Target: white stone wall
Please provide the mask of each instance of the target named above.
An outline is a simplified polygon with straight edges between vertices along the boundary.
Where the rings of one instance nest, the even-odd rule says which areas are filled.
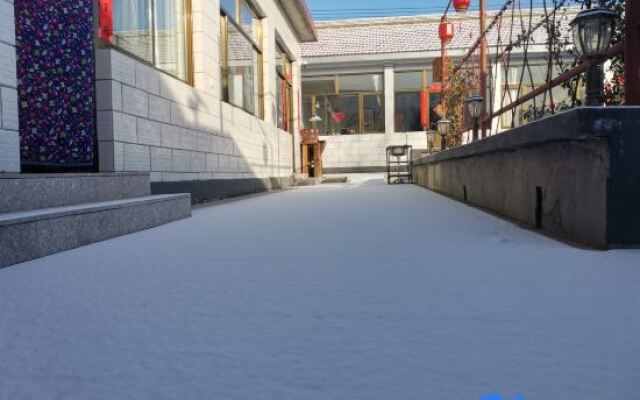
[[[237,107],[220,100],[220,56],[219,51],[220,29],[219,0],[192,0],[194,67],[194,86],[189,85],[114,49],[101,48],[97,50],[97,84],[98,132],[101,171],[149,171],[154,182],[167,181],[285,177],[293,175],[294,144],[292,135],[275,127],[276,86],[275,77],[275,38],[279,37],[294,60],[299,57],[300,49],[296,38],[274,0],[256,0],[255,5],[267,16],[263,21],[264,45],[265,120],[258,118]],[[294,92],[300,90],[299,73],[294,73]],[[298,107],[297,102],[294,106],[296,116]]]
[[[0,0],[0,172],[16,172],[20,170],[18,109],[16,67],[14,8],[13,0]]]
[[[403,145],[408,144],[412,146],[414,151],[423,151],[427,149],[427,138],[425,132],[410,132],[405,133],[370,134],[354,135],[321,136],[321,140],[326,140],[326,146],[323,155],[323,168],[329,172],[333,169],[344,171],[349,170],[353,171],[364,170],[383,170],[386,166],[386,147],[390,145]]]

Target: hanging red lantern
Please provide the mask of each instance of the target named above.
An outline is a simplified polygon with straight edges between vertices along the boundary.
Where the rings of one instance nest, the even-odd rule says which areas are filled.
[[[448,43],[453,39],[454,35],[454,28],[453,24],[447,21],[444,17],[439,26],[439,35],[440,39],[444,44]]]
[[[453,3],[455,9],[457,13],[464,13],[469,10],[470,4],[470,0],[454,0]]]

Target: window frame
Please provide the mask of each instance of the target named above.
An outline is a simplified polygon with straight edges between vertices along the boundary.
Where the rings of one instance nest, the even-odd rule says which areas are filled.
[[[235,14],[232,18],[229,13],[220,3],[220,43],[221,49],[220,60],[221,82],[221,99],[226,103],[239,108],[263,120],[265,115],[264,98],[264,33],[262,19],[263,19],[249,1],[235,0],[236,7]],[[231,102],[229,94],[229,65],[228,50],[229,24],[232,24],[251,45],[257,56],[255,76],[255,81],[258,88],[258,104],[255,105],[256,109],[252,112]],[[260,23],[258,26],[257,38],[255,39],[248,33],[244,29],[241,24],[242,8],[243,3],[247,5]]]
[[[285,96],[283,100],[287,104],[278,104],[277,106],[279,111],[283,113],[283,121],[284,127],[279,127],[280,119],[278,115],[276,115],[276,126],[280,129],[293,134],[294,132],[293,105],[293,83],[292,79],[293,67],[293,61],[284,48],[276,38],[276,54],[280,52],[281,58],[280,57],[282,72],[278,69],[278,65],[275,66],[276,77],[277,77],[276,85],[284,86],[283,96]],[[282,88],[276,87],[277,94]],[[276,94],[276,102],[278,98]]]
[[[101,41],[107,43],[109,47],[122,53],[135,60],[153,68],[159,72],[186,83],[191,86],[194,86],[194,71],[193,48],[193,23],[192,0],[184,0],[185,8],[185,50],[186,76],[184,79],[158,67],[157,65],[155,16],[156,0],[149,0],[149,13],[148,17],[150,26],[150,31],[151,41],[150,45],[151,49],[151,61],[147,60],[124,48],[114,43],[112,38],[111,42]],[[114,37],[116,35],[114,30]]]
[[[396,104],[397,95],[406,95],[408,94],[421,96],[422,92],[426,93],[427,99],[427,124],[426,129],[431,128],[431,119],[430,96],[432,94],[441,94],[443,90],[431,90],[429,86],[429,73],[434,71],[424,68],[422,69],[400,70],[394,70],[394,131],[399,133],[414,132],[412,131],[404,131],[400,132],[397,128],[396,124],[395,117],[397,111]],[[421,73],[422,88],[418,91],[414,90],[396,90],[395,79],[395,74],[401,74],[403,73]]]
[[[334,93],[320,93],[306,94],[301,97],[310,101],[314,114],[317,106],[318,97],[327,96],[333,96],[337,97],[344,96],[357,96],[358,122],[358,129],[355,135],[370,134],[386,134],[385,124],[386,120],[385,110],[386,105],[384,93],[384,74],[381,72],[373,72],[369,73],[361,73],[322,75],[322,77],[334,77]],[[382,90],[378,92],[372,91],[341,91],[341,87],[340,83],[341,77],[350,76],[362,76],[364,75],[379,75],[382,80]],[[380,131],[365,132],[365,125],[366,125],[364,113],[365,105],[365,97],[380,97],[381,101],[382,119],[382,126]],[[312,129],[318,129],[318,122],[311,122]],[[324,132],[320,132],[321,135],[326,135],[329,133]]]

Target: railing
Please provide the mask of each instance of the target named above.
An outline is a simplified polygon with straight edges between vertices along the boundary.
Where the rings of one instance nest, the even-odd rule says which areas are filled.
[[[639,64],[635,55],[625,57],[626,67],[637,73],[625,71],[625,64],[620,68],[622,56],[625,52],[625,37],[639,34],[639,21],[637,0],[610,0],[599,5],[619,11],[621,16],[623,8],[627,7],[626,20],[620,19],[613,39],[614,43],[602,57],[596,60],[579,61],[574,51],[569,23],[585,5],[572,0],[507,0],[499,10],[495,11],[485,20],[482,1],[479,16],[480,32],[467,53],[455,62],[445,85],[444,101],[448,110],[447,117],[454,122],[449,141],[452,146],[470,142],[473,120],[465,109],[464,100],[471,95],[480,95],[485,99],[483,115],[476,119],[476,129],[485,137],[556,112],[582,105],[584,98],[581,93],[584,83],[584,74],[593,64],[611,60],[618,68],[611,73],[613,77],[605,88],[611,96],[607,97],[607,104],[624,104],[627,96],[626,104],[636,104],[640,88],[635,87],[624,90],[625,74],[628,87],[632,78],[640,86]]]

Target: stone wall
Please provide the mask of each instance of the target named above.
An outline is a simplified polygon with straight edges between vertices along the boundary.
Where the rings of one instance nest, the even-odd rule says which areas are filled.
[[[17,96],[16,60],[15,41],[14,5],[12,0],[0,0],[0,46],[0,172],[16,172],[20,170],[18,107]]]
[[[275,60],[275,41],[277,36],[295,61],[299,56],[298,41],[274,0],[255,1],[256,5],[267,18],[263,18],[264,40],[263,48],[264,60],[265,116],[263,120],[221,100],[220,57],[220,8],[218,0],[192,0],[194,71],[194,82],[192,86],[141,62],[114,48],[99,48],[97,52],[97,83],[98,131],[101,171],[145,171],[151,173],[151,180],[161,192],[176,182],[200,182],[210,186],[221,180],[249,180],[291,177],[294,171],[294,151],[297,147],[297,128],[295,137],[275,127],[276,97]],[[294,66],[294,94],[299,90],[299,61]],[[297,120],[298,104],[294,100],[294,119]]]
[[[425,132],[412,132],[407,133],[368,134],[354,135],[321,136],[321,140],[326,140],[326,146],[323,155],[323,168],[326,173],[360,172],[386,171],[386,147],[390,145],[401,145],[408,144],[413,146],[414,153],[418,153],[427,149],[427,138]]]
[[[640,210],[638,206],[640,202],[640,139],[636,132],[640,119],[640,108],[618,108],[581,108],[541,120],[505,133],[418,160],[414,168],[414,181],[419,185],[505,216],[525,225],[561,238],[599,248],[640,247]]]

